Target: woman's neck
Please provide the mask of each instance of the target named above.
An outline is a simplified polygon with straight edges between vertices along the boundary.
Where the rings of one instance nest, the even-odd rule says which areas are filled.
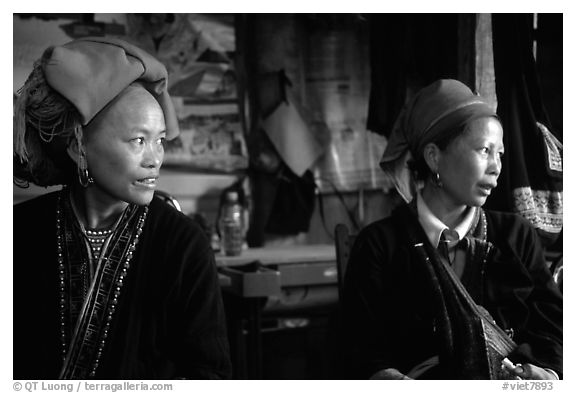
[[[457,205],[452,202],[443,191],[436,186],[427,183],[426,186],[422,189],[421,194],[424,201],[432,213],[446,225],[450,228],[454,228],[462,221],[467,209],[467,205]]]
[[[71,193],[73,202],[79,219],[85,228],[94,229],[105,229],[111,227],[117,220],[128,205],[126,202],[113,199],[106,195],[104,195],[94,186],[87,188],[83,188],[78,186],[72,188]]]

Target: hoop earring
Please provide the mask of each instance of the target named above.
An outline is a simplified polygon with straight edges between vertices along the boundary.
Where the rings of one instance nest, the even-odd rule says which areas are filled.
[[[433,181],[435,185],[439,188],[442,188],[443,186],[443,184],[441,180],[438,172],[436,172]]]
[[[79,160],[77,168],[78,174],[78,178],[79,182],[82,187],[86,188],[93,184],[94,180],[90,175],[88,171],[87,165],[87,161],[85,156],[83,152],[79,156]]]

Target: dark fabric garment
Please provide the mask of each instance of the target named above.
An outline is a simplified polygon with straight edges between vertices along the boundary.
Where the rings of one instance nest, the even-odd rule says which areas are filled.
[[[485,204],[487,208],[501,211],[518,212],[530,220],[537,229],[545,245],[553,244],[560,235],[559,230],[552,232],[542,227],[539,222],[547,223],[546,213],[558,213],[554,203],[546,198],[538,198],[524,195],[520,198],[517,194],[522,190],[538,190],[542,192],[562,192],[562,171],[551,170],[548,161],[548,153],[545,140],[537,125],[537,121],[550,129],[551,125],[543,100],[535,62],[532,52],[532,14],[492,14],[493,27],[494,63],[498,104],[498,114],[504,130],[503,140],[506,150],[502,160],[502,171],[498,181],[499,185],[492,193]],[[525,204],[535,206],[536,211],[523,212]],[[559,130],[549,130],[554,134]]]
[[[294,235],[308,231],[315,204],[315,185],[313,173],[309,169],[300,177],[293,173],[283,162],[277,172],[272,174],[254,170],[252,178],[253,182],[253,208],[250,225],[247,235],[247,239],[249,247],[262,247],[265,242],[266,234],[279,235]]]
[[[434,306],[438,312],[434,322],[435,329],[439,339],[438,343],[441,373],[459,379],[499,379],[496,373],[492,373],[489,360],[486,354],[487,348],[483,332],[481,319],[473,301],[469,301],[468,293],[457,285],[459,279],[453,274],[454,278],[450,277],[448,264],[449,256],[443,256],[430,244],[424,231],[418,221],[415,203],[411,206],[405,205],[400,207],[394,216],[397,220],[396,227],[402,229],[406,237],[416,250],[416,257],[421,259],[418,263],[426,268],[426,275],[429,279],[430,297],[434,298]],[[476,221],[481,225],[475,225],[474,236],[469,235],[464,239],[469,245],[467,249],[467,261],[466,266],[483,265],[491,245],[485,241],[486,235],[484,228],[486,220],[480,210],[481,219]],[[471,279],[476,282],[481,276],[476,276]]]
[[[435,327],[441,312],[434,296],[435,290],[425,266],[397,223],[405,219],[397,208],[392,216],[369,225],[360,232],[353,246],[345,280],[343,312],[344,316],[344,355],[347,378],[367,378],[382,369],[396,368],[405,373],[419,363],[441,352],[442,341]],[[488,310],[502,329],[513,329],[518,348],[508,357],[514,362],[529,362],[541,367],[548,367],[562,374],[562,297],[545,264],[539,240],[534,230],[526,220],[513,214],[486,211],[488,241],[495,245],[483,271],[468,261],[462,280],[475,302]],[[455,379],[454,370],[440,366],[428,379]]]
[[[214,257],[207,238],[193,221],[158,199],[151,202],[148,216],[123,287],[96,375],[96,379],[171,379],[176,378],[199,379],[228,378],[231,372],[224,314]],[[59,317],[59,291],[56,247],[56,193],[51,193],[14,206],[14,325],[14,379],[56,379],[61,367]]]
[[[249,247],[262,247],[265,242],[265,230],[271,211],[272,211],[277,190],[277,175],[274,173],[268,173],[258,170],[254,170],[250,176],[251,180],[252,204],[253,208],[250,213],[250,224],[247,233],[247,242]]]
[[[266,232],[273,234],[286,235],[295,235],[299,233],[308,231],[315,204],[315,185],[313,173],[309,169],[300,177],[293,173],[289,168],[285,167],[278,179],[277,188],[272,211],[270,213],[266,227]]]
[[[370,30],[370,49],[371,83],[367,129],[378,134],[388,137],[395,121],[407,98],[417,91],[438,79],[457,78],[458,29],[458,14],[374,14],[369,16]]]

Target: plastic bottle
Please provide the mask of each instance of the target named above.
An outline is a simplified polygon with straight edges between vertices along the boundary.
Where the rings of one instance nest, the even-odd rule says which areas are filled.
[[[228,191],[225,195],[225,197],[220,214],[220,218],[218,223],[221,240],[221,250],[228,256],[236,256],[241,254],[244,241],[244,210],[239,201],[238,194],[236,191]]]

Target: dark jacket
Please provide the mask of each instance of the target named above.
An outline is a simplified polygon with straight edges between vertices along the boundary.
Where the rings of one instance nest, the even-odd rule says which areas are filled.
[[[197,379],[230,377],[231,369],[223,308],[214,257],[208,241],[200,228],[189,218],[158,199],[154,199],[149,206],[149,212],[123,287],[96,374],[97,379],[165,379],[178,378]],[[59,326],[59,293],[56,246],[56,192],[14,206],[14,379],[56,379],[62,366]]]
[[[439,340],[435,331],[434,321],[439,312],[433,300],[431,284],[427,271],[399,226],[403,219],[401,209],[396,209],[390,217],[373,223],[360,232],[353,246],[345,280],[343,313],[345,347],[344,358],[348,378],[367,378],[383,368],[395,368],[405,373],[419,363],[439,353]],[[461,280],[477,304],[485,306],[501,328],[514,330],[514,340],[520,346],[508,357],[514,362],[529,362],[562,373],[562,297],[545,263],[541,247],[536,233],[525,219],[512,214],[486,211],[488,241],[494,244],[495,251],[482,269],[468,262]],[[442,379],[450,379],[454,377],[449,374],[435,376]]]

